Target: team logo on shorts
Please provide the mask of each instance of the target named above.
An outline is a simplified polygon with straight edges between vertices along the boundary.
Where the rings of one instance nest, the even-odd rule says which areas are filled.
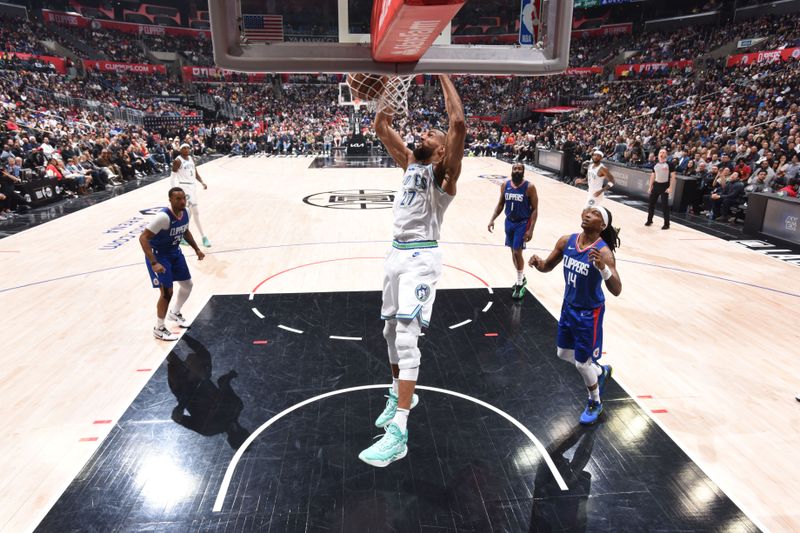
[[[415,292],[416,298],[421,302],[425,302],[429,299],[431,292],[430,287],[426,284],[421,284],[416,287]]]
[[[593,359],[598,359],[600,355],[600,350],[599,348],[595,348],[593,352]]]
[[[159,285],[159,281],[157,277],[154,277],[153,280],[153,285]]]

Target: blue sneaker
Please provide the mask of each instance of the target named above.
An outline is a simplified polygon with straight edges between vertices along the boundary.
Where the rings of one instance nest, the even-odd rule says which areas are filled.
[[[395,394],[391,386],[389,389],[389,395],[385,396],[388,398],[384,410],[375,421],[375,426],[381,428],[386,427],[393,419],[396,413],[398,405],[398,398]],[[418,404],[419,400],[418,396],[415,393],[412,398],[410,409],[413,409]]]
[[[368,464],[377,467],[385,467],[397,460],[401,459],[406,456],[408,451],[407,447],[408,431],[402,433],[396,423],[390,423],[387,427],[384,436],[368,448],[362,451],[359,455],[359,459]]]
[[[612,365],[601,365],[603,372],[598,378],[598,383],[599,393],[602,399],[608,380],[612,377],[613,371]]]
[[[591,425],[595,423],[604,410],[602,402],[597,402],[590,399],[587,401],[587,405],[580,417],[580,424],[585,425]]]

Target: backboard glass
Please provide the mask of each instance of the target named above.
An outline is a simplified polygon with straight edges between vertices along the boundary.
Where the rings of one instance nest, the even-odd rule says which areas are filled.
[[[384,63],[373,61],[370,46],[372,0],[208,0],[215,61],[218,67],[245,72],[294,72],[317,73],[366,72],[378,74],[457,73],[496,75],[508,74],[529,75],[559,73],[567,67],[573,2],[561,0],[468,0],[452,21],[417,63]]]

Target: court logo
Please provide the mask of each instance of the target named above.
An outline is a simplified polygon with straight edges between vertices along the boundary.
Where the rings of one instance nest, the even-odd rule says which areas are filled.
[[[161,207],[150,207],[152,208],[148,208],[140,210],[138,211],[143,215],[155,215],[159,213],[163,208]]]
[[[387,209],[392,207],[395,197],[395,191],[389,190],[367,189],[359,189],[355,190],[346,190],[330,191],[314,194],[303,198],[303,202],[313,206],[334,209],[356,210],[377,209]]]
[[[488,180],[495,184],[500,185],[504,184],[508,177],[503,175],[493,174],[483,174],[478,176],[478,178]]]
[[[797,232],[798,222],[799,217],[790,215],[786,217],[785,222],[785,227],[787,231]]]
[[[415,291],[416,297],[420,302],[426,302],[430,297],[431,291],[430,287],[426,284],[421,284],[416,287]]]

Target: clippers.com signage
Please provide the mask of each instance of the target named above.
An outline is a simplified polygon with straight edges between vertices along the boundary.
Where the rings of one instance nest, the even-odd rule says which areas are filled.
[[[88,18],[78,14],[55,11],[43,9],[42,12],[45,22],[65,26],[102,29],[118,31],[133,34],[178,36],[211,39],[210,30],[201,30],[178,27],[130,23]]]
[[[104,72],[128,72],[146,74],[151,74],[155,73],[166,74],[166,68],[164,65],[140,64],[114,62],[99,60],[83,60],[83,65],[86,70],[96,70]]]
[[[745,66],[752,64],[777,63],[800,59],[800,47],[778,50],[774,50],[759,52],[733,55],[728,57],[727,62],[727,67]]]

